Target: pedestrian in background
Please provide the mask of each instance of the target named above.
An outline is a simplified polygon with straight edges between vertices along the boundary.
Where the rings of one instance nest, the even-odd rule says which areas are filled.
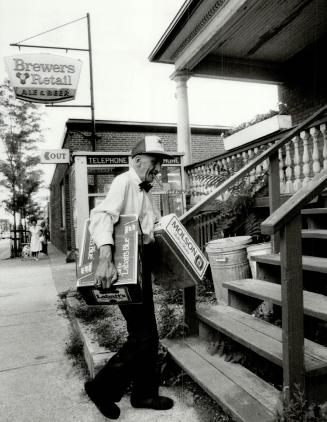
[[[32,256],[36,260],[38,260],[39,252],[42,248],[42,244],[40,239],[41,235],[40,227],[37,226],[37,221],[34,217],[31,220],[31,225],[29,230],[31,235],[30,245]]]
[[[41,225],[42,234],[41,239],[42,245],[41,252],[45,254],[46,255],[48,255],[48,249],[47,251],[48,243],[48,230],[45,222],[43,221],[42,220]]]

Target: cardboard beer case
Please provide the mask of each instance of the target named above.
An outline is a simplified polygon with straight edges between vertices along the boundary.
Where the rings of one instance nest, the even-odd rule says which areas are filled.
[[[154,275],[156,282],[166,289],[172,289],[190,287],[196,285],[197,282],[203,279],[209,263],[193,239],[175,214],[170,214],[161,218],[155,226],[154,232],[155,238],[155,252]]]
[[[95,279],[95,274],[99,260],[99,250],[96,246],[90,234],[89,230],[90,220],[86,220],[83,235],[82,244],[77,271],[77,289],[82,295],[88,305],[108,305],[117,304],[142,303],[142,269],[140,253],[138,228],[139,223],[136,215],[121,215],[118,222],[114,227],[114,261],[118,274],[118,280],[110,288],[105,290],[97,286]]]

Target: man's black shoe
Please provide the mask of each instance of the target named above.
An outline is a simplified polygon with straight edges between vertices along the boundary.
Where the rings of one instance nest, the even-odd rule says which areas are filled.
[[[147,408],[157,410],[167,410],[172,408],[174,404],[174,401],[170,398],[162,396],[157,396],[153,397],[144,399],[139,399],[131,398],[131,405],[135,408]]]
[[[110,419],[118,419],[120,415],[120,410],[119,408],[114,402],[102,397],[99,393],[94,387],[92,381],[87,381],[84,385],[85,390],[90,399],[91,399],[96,406],[103,415]]]

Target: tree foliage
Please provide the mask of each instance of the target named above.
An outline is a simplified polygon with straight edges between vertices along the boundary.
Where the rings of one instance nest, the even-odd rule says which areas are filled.
[[[8,193],[8,197],[4,202],[9,212],[14,213],[20,212],[25,216],[30,215],[30,210],[35,210],[36,205],[33,200],[33,194],[37,192],[41,184],[42,170],[35,169],[40,159],[34,154],[37,148],[37,144],[43,140],[40,124],[42,116],[39,109],[39,106],[33,103],[25,102],[15,99],[13,91],[9,84],[9,81],[0,84],[0,136],[1,140],[0,151],[0,185],[4,187]]]

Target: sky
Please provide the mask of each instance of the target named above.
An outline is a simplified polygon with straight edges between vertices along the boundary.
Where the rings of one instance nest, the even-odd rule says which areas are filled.
[[[185,0],[127,0],[123,1],[109,0],[35,0],[28,2],[19,2],[0,0],[0,81],[8,77],[2,57],[19,53],[17,47],[10,47],[9,43],[15,43],[58,26],[85,16],[90,12],[93,59],[95,109],[95,119],[124,120],[151,122],[176,123],[176,115],[175,82],[169,79],[174,70],[172,65],[150,63],[148,57]],[[248,120],[256,115],[277,108],[277,86],[250,83],[198,78],[191,78],[188,82],[190,124],[219,125],[236,125]],[[45,114],[42,124],[45,140],[40,149],[61,148],[65,123],[68,118],[90,118],[90,110],[83,108],[61,108],[56,109],[43,106]],[[88,47],[86,18],[75,23],[26,41],[29,44],[84,48]],[[84,52],[68,52],[68,56],[80,59],[83,63],[78,92],[75,100],[67,104],[90,104],[88,54]],[[20,53],[49,53],[65,55],[66,51],[29,48],[22,48]],[[51,183],[54,165],[43,165],[45,187]]]

